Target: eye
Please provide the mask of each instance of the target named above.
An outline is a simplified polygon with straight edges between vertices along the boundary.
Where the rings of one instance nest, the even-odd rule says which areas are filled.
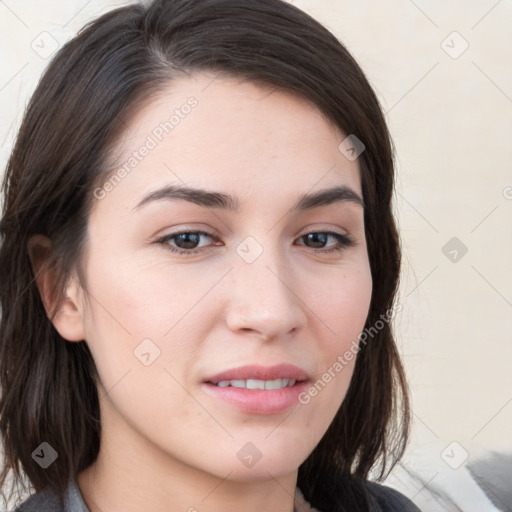
[[[195,231],[186,230],[167,235],[155,241],[155,243],[163,245],[166,249],[181,255],[193,255],[209,249],[214,245],[221,245],[220,240],[214,235],[205,231],[197,230]],[[347,235],[330,231],[325,232],[312,232],[301,236],[298,240],[301,241],[298,245],[303,245],[313,250],[322,254],[336,252],[340,252],[351,246],[355,245],[355,241]]]
[[[170,234],[159,239],[155,242],[163,245],[170,251],[185,255],[198,253],[206,247],[212,245],[212,240],[219,242],[218,239],[213,235],[204,231],[181,231],[181,232]]]
[[[351,246],[355,245],[355,241],[348,236],[337,232],[327,231],[329,232],[312,232],[301,236],[298,240],[304,241],[304,243],[298,245],[304,245],[314,250],[322,253],[339,252]],[[332,241],[335,243],[328,243]]]

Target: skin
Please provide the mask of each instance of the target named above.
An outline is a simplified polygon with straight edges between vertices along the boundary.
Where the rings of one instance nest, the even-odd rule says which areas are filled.
[[[102,422],[101,447],[97,462],[78,475],[78,485],[91,512],[151,510],[155,512],[193,511],[210,512],[251,511],[292,512],[298,468],[322,438],[345,396],[352,375],[355,358],[306,405],[298,404],[279,414],[262,415],[245,413],[203,391],[201,380],[216,373],[247,364],[271,365],[286,362],[304,368],[315,383],[362,332],[370,304],[372,285],[364,229],[363,207],[349,200],[291,213],[290,209],[301,195],[344,184],[362,196],[358,162],[347,159],[337,148],[346,135],[332,125],[308,102],[285,92],[263,88],[237,79],[198,74],[175,81],[134,116],[115,150],[119,165],[128,160],[159,124],[192,95],[199,104],[111,190],[95,202],[88,224],[88,238],[82,262],[86,282],[71,278],[65,299],[53,321],[61,336],[71,341],[87,340],[102,380],[98,384]],[[160,200],[135,208],[147,193],[169,184],[193,186],[239,197],[240,212],[205,207],[182,200]],[[184,229],[208,231],[219,238],[202,237],[199,252],[189,257],[169,251],[180,242],[175,238],[159,244],[157,239]],[[332,231],[352,237],[354,245],[338,252],[324,252],[337,245],[337,239],[328,236],[325,248],[316,249],[302,237],[308,233]],[[161,354],[147,367],[133,353],[143,339],[151,339]],[[250,264],[237,253],[236,247],[248,236],[264,251]],[[258,448],[262,459],[248,469],[236,455],[248,441]],[[51,276],[41,273],[38,282],[44,296]],[[45,242],[37,238],[32,247],[42,247]]]

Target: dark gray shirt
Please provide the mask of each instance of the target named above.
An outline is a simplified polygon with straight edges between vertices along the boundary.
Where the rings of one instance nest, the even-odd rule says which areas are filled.
[[[71,481],[66,492],[64,502],[64,508],[62,508],[56,495],[50,492],[42,491],[31,496],[16,509],[12,512],[90,512],[84,501],[76,481]],[[369,482],[368,484],[382,509],[383,512],[422,512],[407,497],[395,490],[379,484]],[[298,491],[296,499],[296,507],[299,512],[306,512],[308,509],[313,511],[303,499],[302,494]]]

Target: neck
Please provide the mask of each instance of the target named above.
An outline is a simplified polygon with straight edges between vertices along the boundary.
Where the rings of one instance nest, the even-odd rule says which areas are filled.
[[[290,486],[287,479],[278,479],[255,483],[247,483],[233,482],[217,478],[195,478],[191,481],[187,472],[181,472],[181,477],[177,478],[176,474],[167,479],[161,478],[148,480],[147,475],[135,474],[130,470],[133,478],[124,480],[128,474],[117,468],[116,473],[104,472],[96,463],[78,475],[77,482],[81,493],[90,512],[122,512],[134,512],[142,510],[150,510],[154,512],[238,512],[242,510],[249,512],[295,512],[294,504],[295,486]]]
[[[268,471],[266,476],[259,476],[257,481],[234,481],[229,478],[231,471],[224,475],[214,475],[190,466],[167,454],[125,424],[121,429],[118,423],[115,428],[103,428],[99,454],[95,462],[77,476],[78,487],[90,512],[136,512],[149,509],[153,512],[238,512],[242,510],[246,512],[293,512],[297,472],[274,478]],[[111,416],[102,412],[102,422],[112,427]]]

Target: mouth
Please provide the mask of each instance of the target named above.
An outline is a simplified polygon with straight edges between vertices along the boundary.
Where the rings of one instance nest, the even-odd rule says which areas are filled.
[[[298,403],[298,397],[306,388],[310,379],[306,371],[296,366],[288,364],[282,364],[269,367],[250,365],[228,370],[203,380],[203,390],[211,396],[245,413],[265,415],[281,413]]]

